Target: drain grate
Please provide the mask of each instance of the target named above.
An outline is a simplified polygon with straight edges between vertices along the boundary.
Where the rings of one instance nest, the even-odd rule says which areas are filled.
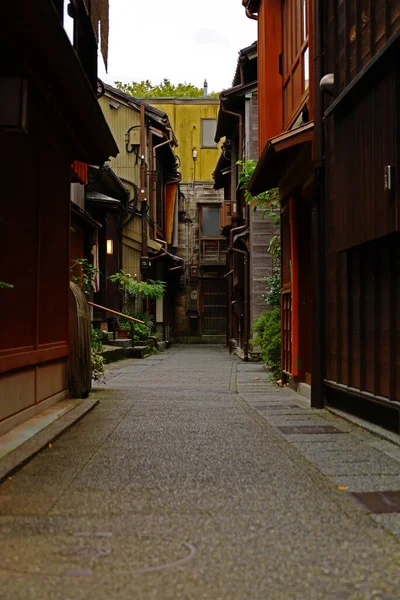
[[[385,492],[360,492],[351,494],[369,511],[376,514],[383,513],[400,513],[400,491],[387,491]]]
[[[336,428],[332,426],[308,426],[282,426],[278,428],[282,433],[290,435],[293,434],[337,434],[342,432]]]

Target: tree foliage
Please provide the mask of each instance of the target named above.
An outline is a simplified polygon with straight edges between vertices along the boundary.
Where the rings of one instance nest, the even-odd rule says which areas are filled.
[[[150,279],[148,282],[144,281],[139,281],[131,276],[130,274],[126,274],[122,269],[116,273],[107,278],[114,283],[117,283],[122,294],[126,294],[131,297],[135,297],[137,296],[143,299],[147,298],[152,299],[159,299],[163,298],[166,286],[166,283],[162,281],[155,281]]]
[[[94,285],[95,278],[99,272],[99,270],[93,266],[91,262],[88,259],[76,258],[73,264],[70,268],[71,275],[72,280],[82,289],[86,296],[90,296],[95,290]]]
[[[115,83],[116,87],[122,91],[134,97],[139,98],[170,97],[191,98],[204,97],[204,92],[203,88],[199,88],[190,83],[185,82],[183,83],[173,84],[168,78],[164,78],[160,84],[154,84],[149,80],[143,80],[138,82],[134,81],[128,84],[117,81]],[[208,96],[212,98],[217,98],[220,94],[217,92],[211,92]]]
[[[239,175],[239,187],[244,190],[244,196],[247,203],[253,206],[253,210],[255,211],[259,208],[262,212],[262,219],[269,217],[273,223],[278,224],[279,222],[279,212],[280,208],[279,191],[277,187],[254,196],[249,192],[248,187],[249,182],[257,166],[256,160],[248,159],[243,161],[241,160],[237,161],[237,165],[241,165],[241,171]]]

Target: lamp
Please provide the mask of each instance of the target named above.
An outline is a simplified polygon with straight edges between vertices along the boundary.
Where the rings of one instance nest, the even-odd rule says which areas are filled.
[[[113,240],[111,239],[107,239],[106,244],[106,251],[107,255],[113,255]]]
[[[196,147],[193,147],[192,152],[192,157],[193,161],[196,161],[197,159],[197,152]]]

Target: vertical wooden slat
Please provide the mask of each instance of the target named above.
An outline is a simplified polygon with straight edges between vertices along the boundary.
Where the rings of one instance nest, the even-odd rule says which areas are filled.
[[[397,275],[396,268],[396,248],[392,247],[390,251],[390,289],[389,293],[390,309],[390,352],[389,361],[390,365],[389,369],[390,383],[390,400],[396,400],[396,279]]]
[[[289,202],[290,218],[291,259],[292,267],[292,318],[291,322],[292,340],[291,348],[292,354],[292,359],[291,372],[294,376],[298,376],[299,352],[299,305],[298,296],[299,290],[298,255],[297,232],[296,199],[290,198]]]
[[[337,346],[336,350],[337,354],[336,358],[337,366],[337,382],[341,383],[342,379],[342,371],[341,364],[342,360],[341,356],[342,352],[342,334],[341,311],[341,268],[340,263],[341,255],[338,253],[336,253],[336,312],[337,320],[336,318],[337,336]]]
[[[369,12],[370,24],[370,37],[369,41],[370,53],[371,57],[373,56],[374,52],[375,26],[375,12],[371,9],[373,8],[374,0],[369,0],[368,8]]]
[[[361,23],[360,4],[360,0],[355,0],[355,28],[356,38],[355,43],[356,47],[355,52],[355,57],[356,73],[358,73],[360,69],[360,58],[361,36]]]
[[[363,390],[365,389],[365,327],[366,320],[365,315],[365,272],[364,265],[365,249],[358,249],[359,269],[359,283],[360,287],[359,300],[359,343],[360,351],[359,349],[360,359],[360,389]]]
[[[348,7],[347,0],[344,0],[343,5],[344,25],[343,30],[344,28],[344,86],[348,85],[349,79],[349,68],[350,64],[349,57],[349,42],[348,19]]]
[[[389,39],[390,31],[390,23],[389,4],[389,0],[384,0],[384,18],[385,36],[385,40]]]
[[[374,394],[377,395],[379,388],[379,324],[380,306],[379,283],[379,270],[380,266],[379,253],[377,250],[374,255],[374,302],[373,300],[374,308],[374,336],[373,353],[374,375]]]
[[[347,268],[347,307],[348,315],[347,313],[348,327],[348,386],[352,388],[353,380],[353,347],[352,332],[351,328],[353,320],[352,309],[352,259],[351,252],[346,252]]]

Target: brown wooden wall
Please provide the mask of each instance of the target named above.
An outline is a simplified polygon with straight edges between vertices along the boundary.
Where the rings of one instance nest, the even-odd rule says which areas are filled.
[[[399,229],[398,205],[399,201],[399,191],[393,179],[391,191],[385,191],[384,180],[384,167],[391,164],[394,178],[397,158],[397,131],[398,123],[397,98],[398,75],[393,69],[379,80],[375,80],[368,93],[363,94],[345,114],[336,116],[332,132],[333,138],[329,142],[336,161],[335,190],[335,203],[331,212],[332,224],[335,230],[334,245],[337,250],[342,250],[388,234]]]
[[[69,277],[70,203],[70,157],[62,152],[61,147],[55,144],[45,122],[40,122],[31,111],[29,123],[29,134],[0,132],[0,161],[2,176],[0,211],[0,279],[15,286],[10,290],[0,289],[1,334],[0,339],[0,420],[63,392],[67,388],[66,359],[68,352],[68,299]]]
[[[326,315],[327,319],[327,353],[326,378],[331,381],[392,400],[400,401],[400,296],[400,234],[396,233],[383,239],[372,242],[345,252],[337,253],[330,251],[327,258],[327,272],[328,286]]]
[[[326,30],[328,46],[326,54],[330,70],[335,72],[335,80],[338,93],[342,91],[400,27],[400,4],[398,0],[342,0],[329,0],[327,4],[328,17]]]
[[[0,353],[7,354],[11,349],[16,352],[22,349],[35,351],[46,345],[67,344],[69,262],[70,166],[56,148],[52,147],[49,141],[32,135],[0,133],[1,163],[3,171],[0,228],[1,255],[8,258],[2,262],[0,279],[13,284],[15,289],[0,292],[0,313],[2,317],[2,334],[0,338]]]

